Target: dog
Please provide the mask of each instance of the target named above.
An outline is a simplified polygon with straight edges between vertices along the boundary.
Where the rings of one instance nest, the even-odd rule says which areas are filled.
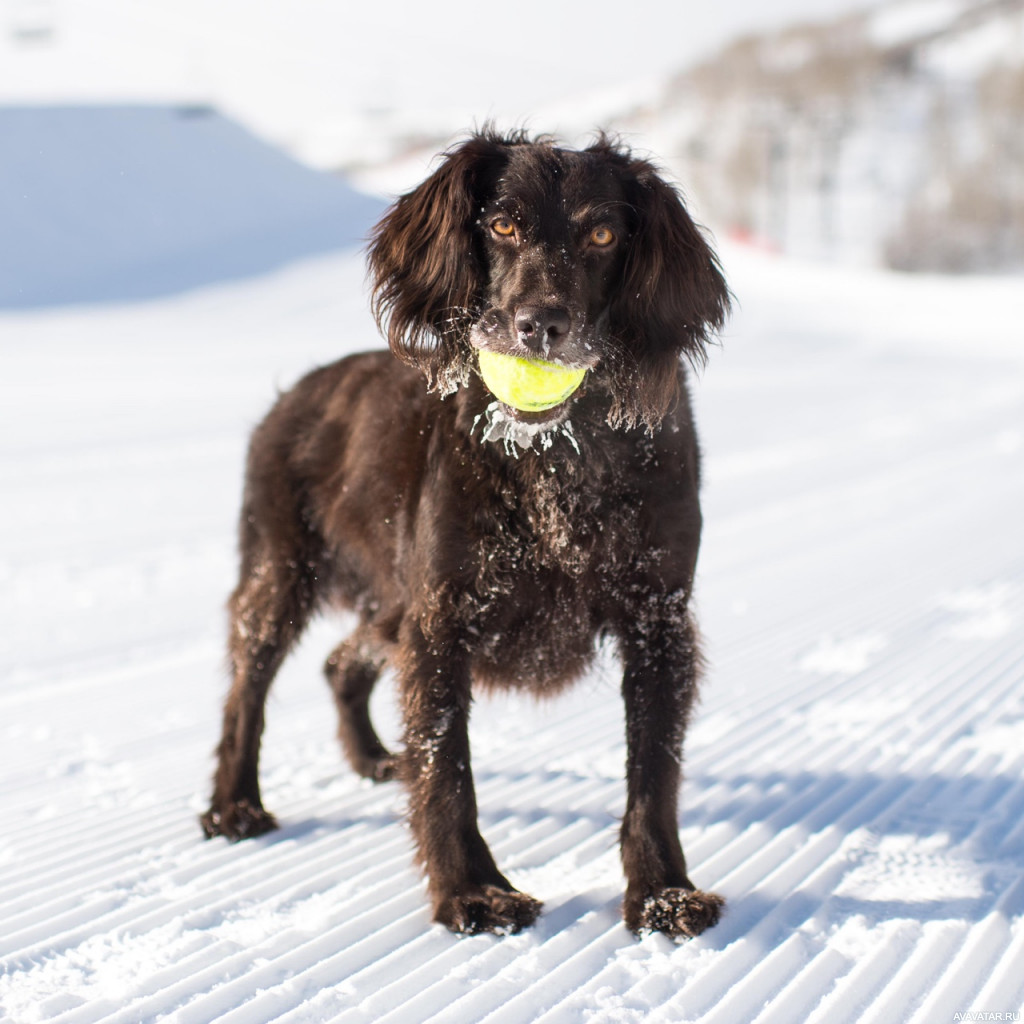
[[[426,181],[394,202],[369,237],[373,311],[391,350],[355,355],[310,373],[280,399],[252,435],[240,523],[240,580],[229,601],[231,686],[226,702],[211,807],[201,820],[206,835],[241,840],[277,827],[259,796],[258,759],[267,693],[275,673],[314,612],[331,605],[355,611],[356,629],[329,657],[325,670],[338,709],[340,742],[355,772],[373,780],[400,778],[408,789],[410,826],[436,920],[457,933],[514,933],[535,922],[543,904],[509,884],[478,830],[467,730],[472,688],[509,688],[552,695],[584,674],[601,639],[611,638],[621,659],[626,728],[626,808],[621,827],[625,924],[635,933],[655,931],[677,938],[696,936],[719,920],[724,900],[695,886],[687,872],[676,820],[683,740],[701,676],[699,637],[689,606],[700,537],[699,456],[684,363],[699,364],[727,316],[731,298],[716,256],[676,192],[650,163],[603,133],[584,150],[561,148],[553,139],[483,128],[449,151]],[[496,399],[481,381],[480,351],[540,360],[586,373],[582,386],[553,408],[525,412]],[[404,724],[402,752],[386,750],[368,715],[370,691],[386,666],[397,676]]]

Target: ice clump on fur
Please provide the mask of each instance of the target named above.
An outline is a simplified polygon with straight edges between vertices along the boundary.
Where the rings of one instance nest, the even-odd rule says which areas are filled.
[[[535,446],[539,440],[541,452],[550,449],[558,436],[566,437],[578,455],[580,450],[570,421],[566,419],[558,422],[528,423],[514,418],[507,413],[499,401],[494,401],[473,421],[472,430],[483,420],[482,440],[502,443],[507,456],[519,458],[519,450],[538,450]]]

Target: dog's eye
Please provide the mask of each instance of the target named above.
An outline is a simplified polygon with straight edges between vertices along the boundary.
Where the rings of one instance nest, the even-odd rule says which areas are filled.
[[[592,244],[598,247],[606,247],[612,244],[615,240],[615,234],[611,229],[605,226],[601,226],[594,229],[591,233],[589,239]]]
[[[507,218],[503,217],[499,217],[492,221],[490,226],[493,232],[502,237],[512,237],[515,233],[515,226],[513,222]]]

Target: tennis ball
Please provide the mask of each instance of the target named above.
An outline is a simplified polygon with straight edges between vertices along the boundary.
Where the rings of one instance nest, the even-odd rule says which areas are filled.
[[[558,406],[572,395],[584,380],[586,369],[573,369],[539,359],[526,359],[482,349],[479,352],[479,364],[481,375],[486,386],[494,396],[507,405],[524,412],[540,412]]]

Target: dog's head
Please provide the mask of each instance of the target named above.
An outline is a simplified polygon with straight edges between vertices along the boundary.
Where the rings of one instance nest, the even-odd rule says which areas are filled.
[[[603,137],[587,149],[575,151],[521,135],[502,137],[485,130],[449,152],[437,170],[417,188],[397,200],[374,231],[369,252],[376,315],[395,355],[424,369],[433,385],[448,391],[473,373],[476,348],[535,358],[592,371],[591,378],[611,393],[610,421],[656,427],[677,396],[679,358],[702,362],[708,337],[723,324],[730,299],[715,256],[674,189],[660,177],[653,166]]]

